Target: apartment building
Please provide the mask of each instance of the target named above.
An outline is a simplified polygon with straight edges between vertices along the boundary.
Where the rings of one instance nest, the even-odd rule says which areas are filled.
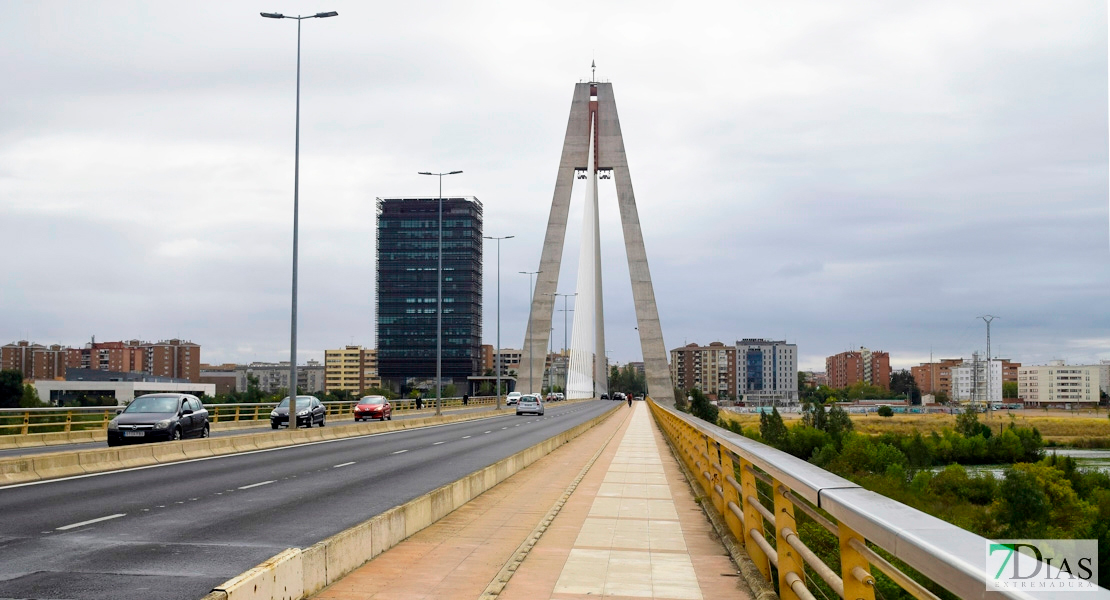
[[[7,370],[17,370],[21,372],[25,380],[55,380],[64,379],[67,365],[67,349],[60,345],[47,346],[23,340],[0,346],[0,369]]]
[[[756,403],[760,405],[793,404],[799,402],[798,385],[797,345],[784,342],[757,338],[736,341],[737,379],[736,387],[746,403]]]
[[[0,363],[5,368],[19,369],[26,379],[64,379],[66,368],[129,373],[145,373],[152,376],[187,380],[191,382],[199,382],[200,366],[200,345],[191,342],[174,339],[152,343],[133,339],[128,341],[98,342],[94,338],[82,347],[44,346],[30,342],[22,341],[5,345],[0,351]]]
[[[381,381],[378,371],[377,349],[363,347],[359,345],[348,345],[341,349],[325,350],[325,391],[329,393],[342,390],[357,393],[361,393],[370,388],[381,388]]]
[[[675,385],[686,390],[697,388],[711,400],[736,398],[738,394],[736,367],[736,346],[727,346],[721,342],[714,342],[705,347],[694,343],[670,351],[671,361],[671,377]]]
[[[1002,391],[1003,375],[1002,361],[996,359],[991,361],[979,360],[976,355],[971,361],[965,361],[958,365],[950,368],[951,384],[950,398],[957,401],[981,403],[985,402],[1000,403],[1003,397]]]
[[[248,386],[248,376],[254,376],[258,378],[259,389],[265,393],[272,394],[280,390],[288,393],[289,386],[290,364],[287,360],[276,363],[266,362],[253,362],[248,365],[239,365],[236,370],[236,390],[240,392],[246,391]],[[315,360],[310,360],[304,365],[299,365],[297,369],[297,387],[303,393],[313,394],[324,391],[325,385],[325,365]]]
[[[955,359],[942,359],[937,362],[923,363],[910,369],[919,390],[924,394],[935,394],[940,391],[953,398],[952,388],[951,369],[966,363],[962,357]],[[999,361],[1001,370],[1001,382],[1018,382],[1018,370],[1022,364],[1005,359],[997,358],[993,360]]]
[[[1053,361],[1049,364],[1040,366],[1023,366],[1018,371],[1018,393],[1028,407],[1074,408],[1096,406],[1099,400],[1100,365],[1067,365],[1062,361]]]
[[[872,351],[862,346],[859,351],[850,351],[827,357],[826,362],[826,371],[829,381],[829,386],[833,388],[841,388],[848,387],[856,383],[862,382],[889,390],[891,372],[888,353],[881,351]]]

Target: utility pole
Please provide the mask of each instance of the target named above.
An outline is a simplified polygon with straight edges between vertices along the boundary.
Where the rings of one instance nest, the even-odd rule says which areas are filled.
[[[987,344],[987,373],[986,377],[987,385],[987,390],[986,394],[988,408],[990,405],[991,378],[991,366],[990,331],[991,323],[993,320],[1000,317],[988,315],[978,317],[986,322]]]

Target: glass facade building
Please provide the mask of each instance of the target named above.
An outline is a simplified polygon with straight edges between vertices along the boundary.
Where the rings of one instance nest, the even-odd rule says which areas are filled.
[[[377,203],[378,233],[377,241],[378,267],[376,327],[379,374],[384,384],[407,389],[423,380],[434,380],[436,371],[437,313],[438,198],[378,198]],[[442,375],[445,385],[448,380],[464,384],[467,376],[481,374],[482,306],[482,204],[474,197],[443,198],[443,260]]]

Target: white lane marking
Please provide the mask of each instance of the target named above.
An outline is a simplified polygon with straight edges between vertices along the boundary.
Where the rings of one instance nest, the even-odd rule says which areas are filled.
[[[397,454],[404,453],[408,451],[407,449],[403,449],[405,450],[401,450],[391,453],[395,455]]]
[[[126,516],[126,513],[120,513],[111,515],[68,525],[56,528],[59,531],[63,531],[83,526]]]
[[[503,427],[500,429],[504,430],[508,428],[507,427]]]
[[[484,434],[488,434],[492,432],[490,431],[485,431]]]
[[[469,435],[468,436],[464,436],[460,439],[468,439],[472,436]]]
[[[441,442],[436,442],[431,445],[439,445],[445,443],[444,441],[439,441]]]
[[[353,464],[357,461],[351,461],[349,462],[343,463],[336,465],[333,466],[333,468],[338,468],[348,466]]]
[[[521,426],[519,425],[521,424],[517,424],[513,426],[518,427]]]
[[[265,485],[270,484],[275,482],[277,480],[271,480],[248,485],[239,487],[236,489],[244,490]]]

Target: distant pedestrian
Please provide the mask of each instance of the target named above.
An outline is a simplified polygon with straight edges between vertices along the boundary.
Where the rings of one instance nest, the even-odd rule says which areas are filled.
[[[418,393],[415,400],[416,404],[416,409],[418,410],[422,409],[423,405],[423,395],[422,393]]]
[[[468,393],[463,395],[462,402],[464,406],[468,406],[469,397]]]
[[[632,407],[632,405],[633,399],[631,395],[628,395],[627,398],[628,406],[631,407]]]

